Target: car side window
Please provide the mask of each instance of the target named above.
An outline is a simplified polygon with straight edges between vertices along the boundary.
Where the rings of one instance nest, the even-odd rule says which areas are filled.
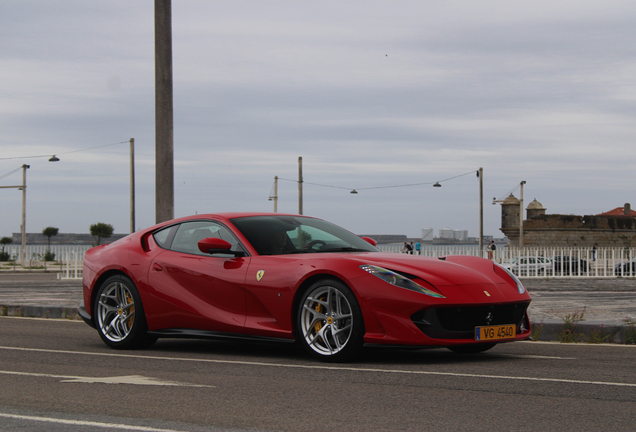
[[[198,247],[198,242],[203,239],[208,238],[219,238],[229,242],[232,246],[231,250],[243,250],[234,235],[224,226],[218,223],[210,221],[194,221],[182,223],[175,235],[172,244],[171,250],[181,252],[206,256],[211,256],[200,251]]]
[[[173,236],[177,226],[173,225],[173,226],[168,227],[154,233],[153,234],[154,239],[157,244],[164,249],[168,249]]]

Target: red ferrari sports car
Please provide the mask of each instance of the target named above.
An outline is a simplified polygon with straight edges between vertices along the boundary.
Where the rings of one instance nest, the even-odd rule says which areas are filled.
[[[530,338],[530,326],[526,311],[531,299],[524,287],[514,274],[489,260],[467,256],[451,256],[436,258],[379,252],[372,239],[359,237],[344,229],[320,219],[296,215],[243,213],[223,213],[191,216],[168,221],[130,235],[113,243],[90,249],[85,256],[83,271],[83,300],[78,311],[85,322],[95,328],[107,346],[124,349],[149,346],[160,337],[227,337],[298,342],[313,356],[327,361],[341,361],[355,353],[364,345],[424,347],[446,347],[457,352],[482,352],[499,343]]]

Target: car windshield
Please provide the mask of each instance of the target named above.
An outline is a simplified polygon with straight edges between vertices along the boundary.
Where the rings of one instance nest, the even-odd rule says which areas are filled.
[[[231,221],[260,255],[272,255],[310,253],[341,252],[379,252],[376,248],[351,232],[325,221],[306,217],[292,216],[271,216],[251,216],[231,219]]]

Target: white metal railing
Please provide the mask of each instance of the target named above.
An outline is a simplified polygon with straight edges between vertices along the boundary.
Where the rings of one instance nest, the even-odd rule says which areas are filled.
[[[83,259],[86,252],[91,246],[79,245],[75,246],[71,245],[51,245],[50,252],[55,255],[52,261],[47,261],[45,257],[49,249],[46,245],[27,245],[25,251],[25,256],[26,262],[22,266],[20,262],[20,245],[6,245],[4,250],[9,256],[11,262],[7,263],[1,263],[4,269],[15,270],[38,270],[42,269],[50,271],[58,271],[58,278],[65,279],[82,279],[82,273]]]
[[[57,276],[61,279],[82,279],[83,260],[85,251],[67,251],[62,259],[63,265],[63,271]]]
[[[530,247],[521,249],[504,247],[499,247],[493,253],[492,260],[505,266],[521,277],[540,278],[552,277],[567,278],[579,278],[583,277],[594,278],[636,277],[636,248],[542,248]],[[487,250],[480,251],[478,247],[472,246],[439,246],[422,247],[419,255],[431,257],[436,257],[448,255],[467,255],[488,258]],[[378,245],[379,249],[384,252],[402,253],[402,245]]]
[[[539,278],[553,277],[566,278],[579,278],[583,277],[594,278],[636,277],[636,248],[599,248],[595,250],[591,248],[510,248],[500,245],[493,253],[493,261],[508,267],[515,273],[522,277]],[[27,268],[45,268],[52,271],[58,270],[62,279],[81,279],[84,254],[91,246],[51,246],[51,252],[56,254],[55,261],[49,262],[44,261],[44,255],[47,250],[47,246],[26,246]],[[431,257],[437,257],[449,255],[463,255],[488,257],[488,252],[473,245],[435,246],[426,245],[421,248],[419,255]],[[402,253],[402,245],[377,245],[382,252]],[[6,245],[5,250],[11,258],[19,258],[20,245]],[[8,268],[6,263],[2,268]],[[16,268],[21,266],[14,264]]]

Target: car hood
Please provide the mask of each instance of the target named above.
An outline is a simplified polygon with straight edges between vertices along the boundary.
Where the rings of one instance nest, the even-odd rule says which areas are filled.
[[[507,283],[500,276],[495,273],[494,264],[490,261],[482,258],[467,256],[449,256],[441,259],[403,254],[387,253],[374,253],[332,254],[341,259],[354,261],[359,265],[369,264],[381,267],[395,272],[408,274],[422,279],[435,286],[450,286],[484,284],[496,284]]]

